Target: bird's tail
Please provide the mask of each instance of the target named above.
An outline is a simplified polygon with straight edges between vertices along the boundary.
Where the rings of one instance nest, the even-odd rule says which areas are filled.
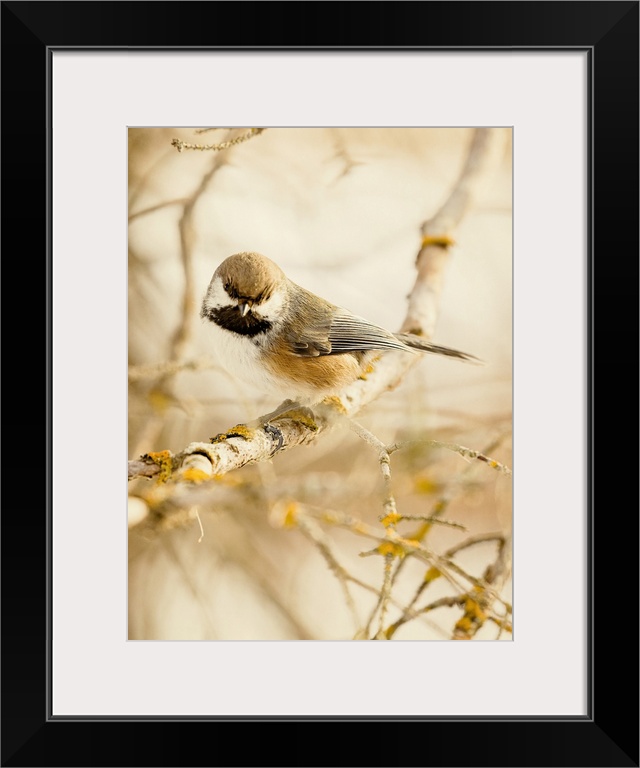
[[[483,365],[483,361],[473,355],[450,348],[433,344],[413,334],[400,333],[395,335],[397,339],[408,346],[421,351],[434,354],[443,355],[474,364]]]

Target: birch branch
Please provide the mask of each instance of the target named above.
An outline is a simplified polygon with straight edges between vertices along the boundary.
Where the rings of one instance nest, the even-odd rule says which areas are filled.
[[[472,202],[484,169],[484,162],[491,137],[491,128],[475,129],[467,158],[460,176],[449,197],[435,215],[423,223],[421,228],[422,244],[416,260],[417,278],[409,298],[407,315],[402,327],[403,331],[431,338],[434,332],[438,315],[446,265],[450,257],[449,248],[455,244],[453,234]]]

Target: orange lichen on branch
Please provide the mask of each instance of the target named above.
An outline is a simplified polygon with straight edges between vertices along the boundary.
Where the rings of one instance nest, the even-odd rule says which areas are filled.
[[[290,419],[302,425],[311,431],[314,432],[318,431],[319,426],[313,417],[313,413],[307,408],[293,408],[273,419],[274,423],[280,420]]]
[[[394,557],[402,558],[406,555],[406,551],[401,545],[391,541],[382,541],[376,549],[378,553],[385,556],[390,555]]]
[[[442,483],[439,482],[430,477],[422,475],[415,478],[414,485],[415,491],[420,494],[429,495],[440,491],[442,487]]]
[[[426,572],[423,581],[425,585],[430,583],[442,575],[440,571],[434,567],[430,567]]]
[[[366,381],[370,375],[375,371],[375,364],[379,359],[381,355],[377,355],[367,366],[362,372],[358,378],[361,380]]]
[[[204,471],[204,470],[192,467],[187,467],[181,474],[181,480],[193,483],[199,483],[210,480],[212,479],[211,475]]]
[[[444,248],[447,248],[455,245],[455,240],[449,235],[424,235],[421,242],[421,247],[424,248],[430,246],[436,246]]]
[[[167,450],[156,452],[150,452],[143,455],[141,459],[148,459],[152,461],[161,468],[157,476],[158,482],[165,482],[170,478],[172,471],[172,453]]]
[[[335,396],[328,396],[323,399],[321,404],[342,414],[346,414],[347,411],[343,403],[339,397]]]
[[[230,438],[239,437],[249,440],[252,437],[254,430],[247,426],[242,424],[239,424],[227,431],[210,438],[210,443],[214,444],[223,442]]]
[[[386,527],[395,526],[402,518],[400,514],[396,510],[383,516],[380,520],[381,524]]]
[[[165,413],[167,409],[172,403],[172,398],[160,387],[154,387],[149,391],[148,398],[149,404],[154,411],[161,414]]]
[[[455,625],[453,633],[453,639],[460,640],[470,640],[484,624],[488,617],[483,607],[487,601],[486,596],[481,588],[476,587],[465,597],[464,606],[464,614]]]
[[[300,505],[294,500],[279,500],[272,506],[270,516],[270,521],[275,527],[292,529],[299,527],[299,521]]]
[[[294,500],[286,505],[285,512],[282,524],[284,528],[292,528],[297,526],[298,505]]]

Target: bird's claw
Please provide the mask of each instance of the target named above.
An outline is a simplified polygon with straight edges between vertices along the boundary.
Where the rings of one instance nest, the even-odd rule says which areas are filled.
[[[274,454],[282,448],[284,441],[283,435],[281,431],[276,427],[270,423],[268,423],[263,426],[265,432],[277,440],[277,446],[275,447]]]

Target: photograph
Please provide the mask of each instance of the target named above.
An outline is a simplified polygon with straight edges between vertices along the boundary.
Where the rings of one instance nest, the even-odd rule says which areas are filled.
[[[393,640],[402,641],[511,641],[518,635],[512,602],[512,528],[513,131],[510,126],[444,127],[233,127],[128,125],[128,641],[303,641]]]

